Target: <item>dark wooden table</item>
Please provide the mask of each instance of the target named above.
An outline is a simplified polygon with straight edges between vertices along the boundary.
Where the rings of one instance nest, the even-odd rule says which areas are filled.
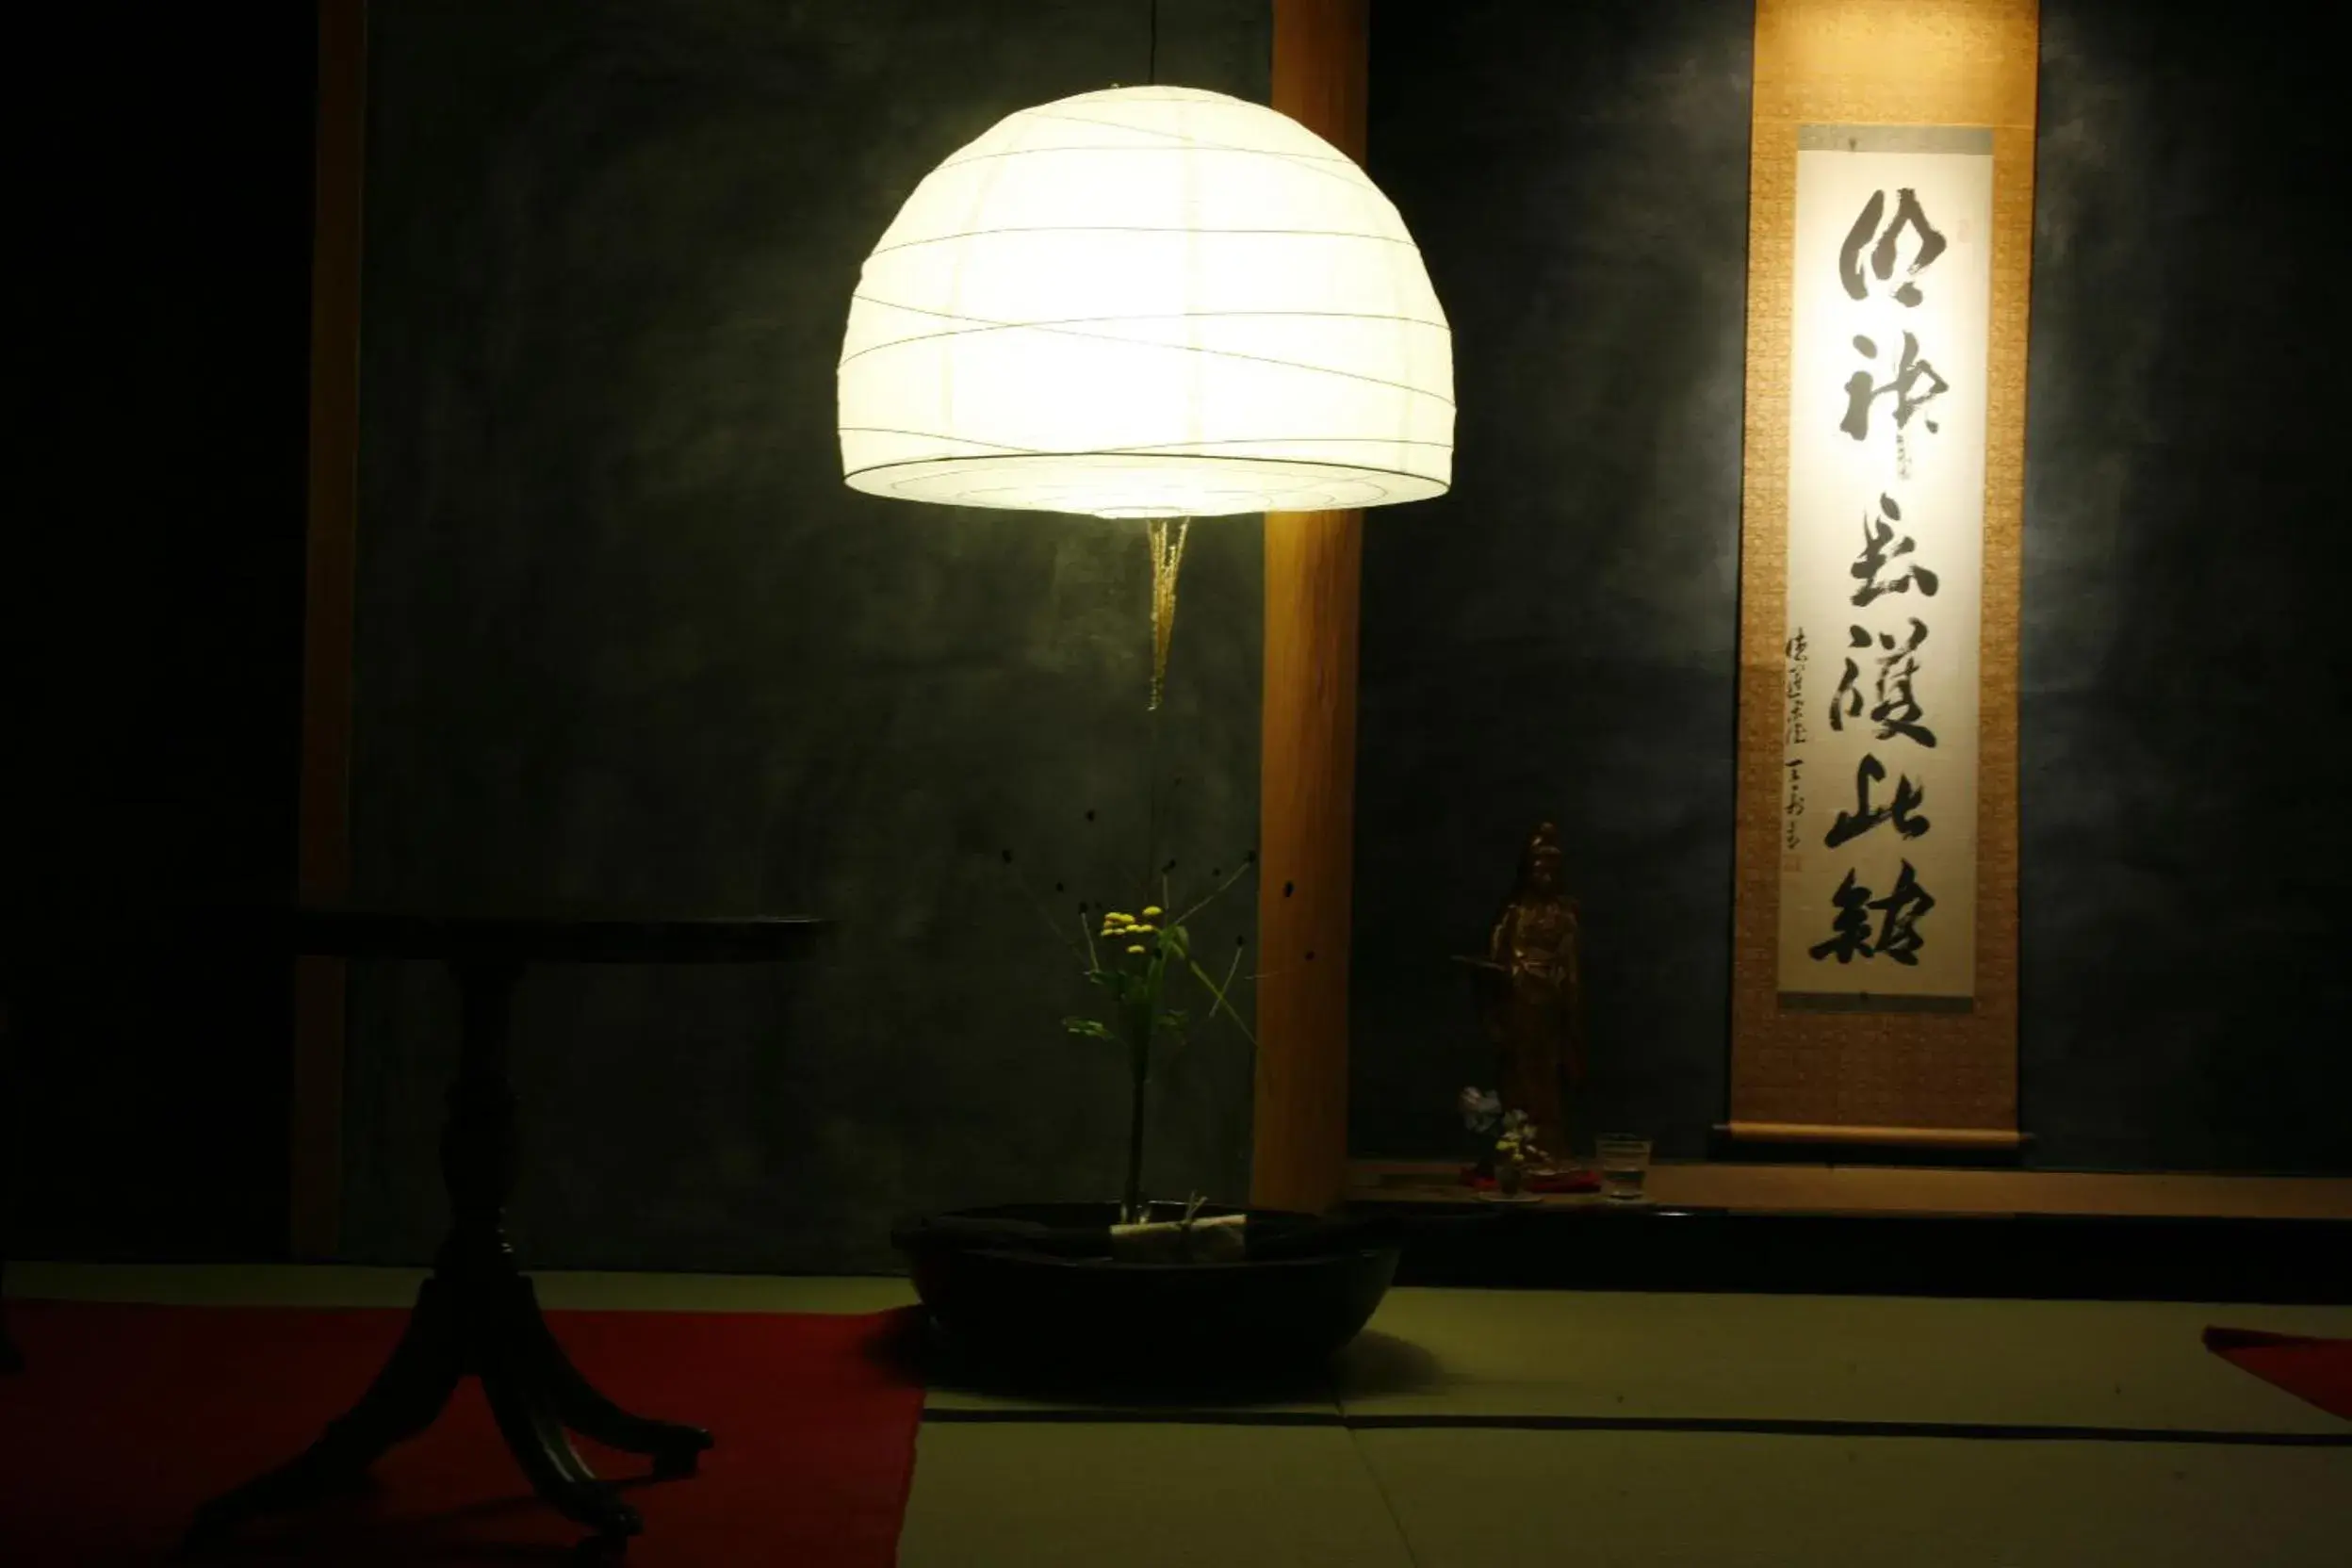
[[[654,1459],[657,1474],[689,1475],[712,1439],[703,1429],[625,1411],[594,1388],[571,1364],[545,1323],[530,1279],[520,1272],[503,1232],[504,1207],[515,1178],[517,1104],[507,1068],[512,995],[531,963],[755,964],[802,956],[828,929],[826,922],[799,917],[658,918],[576,912],[451,917],[338,907],[143,915],[100,923],[108,944],[137,939],[141,927],[181,944],[302,955],[444,961],[462,997],[461,1050],[439,1148],[451,1224],[397,1348],[365,1396],[298,1457],[203,1507],[188,1535],[191,1548],[216,1544],[249,1517],[299,1509],[355,1485],[378,1456],[433,1424],[464,1377],[478,1377],[506,1444],[540,1498],[612,1544],[641,1529],[639,1513],[582,1462],[566,1432]],[[51,939],[86,944],[94,929],[82,923]]]

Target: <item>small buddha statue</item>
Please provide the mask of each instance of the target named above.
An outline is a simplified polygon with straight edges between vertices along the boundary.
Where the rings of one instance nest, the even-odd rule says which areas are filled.
[[[1560,841],[1556,825],[1544,822],[1534,830],[1522,852],[1517,886],[1492,926],[1484,957],[1464,959],[1477,971],[1479,1021],[1499,1054],[1499,1093],[1504,1106],[1525,1112],[1533,1124],[1536,1144],[1552,1162],[1567,1159],[1565,1103],[1583,1085],[1582,1008],[1578,914],[1562,889]]]

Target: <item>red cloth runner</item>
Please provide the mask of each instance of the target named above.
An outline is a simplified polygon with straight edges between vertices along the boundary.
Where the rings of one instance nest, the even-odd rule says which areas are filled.
[[[2202,1337],[2206,1348],[2239,1367],[2295,1395],[2342,1419],[2352,1420],[2352,1340],[2314,1338],[2225,1327],[2208,1327]]]
[[[297,1453],[357,1396],[392,1348],[404,1311],[169,1307],[12,1302],[9,1314],[28,1371],[0,1380],[0,1560],[11,1568],[159,1562],[201,1502]],[[789,1562],[808,1568],[890,1568],[912,1473],[923,1393],[891,1350],[909,1315],[561,1313],[547,1315],[558,1337],[588,1378],[627,1409],[709,1427],[717,1441],[695,1477],[653,1482],[647,1460],[578,1444],[597,1474],[624,1482],[646,1527],[626,1552],[630,1565]],[[477,1384],[468,1379],[433,1429],[384,1457],[371,1491],[284,1523],[255,1526],[225,1560],[448,1564],[560,1560],[585,1532],[535,1500],[499,1440]]]

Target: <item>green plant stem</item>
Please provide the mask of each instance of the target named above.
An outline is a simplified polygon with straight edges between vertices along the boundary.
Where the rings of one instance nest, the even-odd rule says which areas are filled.
[[[1162,999],[1155,986],[1145,1006],[1130,1019],[1132,1090],[1127,1168],[1121,1212],[1128,1223],[1140,1223],[1144,1217],[1142,1172],[1152,1043],[1158,1023]],[[1152,695],[1148,707],[1146,874],[1140,885],[1146,901],[1160,874],[1160,782],[1162,727],[1160,673],[1155,667]],[[1156,586],[1154,596],[1154,663],[1162,636],[1156,618],[1163,613]],[[1153,551],[1154,583],[1164,567],[1156,543]],[[1161,920],[1165,930],[1167,919],[1164,897]],[[1172,613],[1172,601],[1164,612]]]
[[[1154,704],[1148,713],[1147,790],[1146,874],[1140,885],[1145,903],[1151,902],[1152,890],[1156,884],[1165,887],[1160,867],[1161,791],[1160,787],[1162,726],[1160,706]],[[1161,923],[1170,924],[1163,891]]]
[[[1132,1092],[1128,1159],[1121,1211],[1125,1223],[1140,1223],[1143,1218],[1142,1171],[1150,1057],[1150,1031],[1156,1026],[1155,1021],[1147,1014],[1140,1034],[1131,1041]]]

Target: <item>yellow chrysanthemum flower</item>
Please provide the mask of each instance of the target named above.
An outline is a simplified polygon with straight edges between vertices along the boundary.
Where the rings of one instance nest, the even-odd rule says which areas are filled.
[[[1140,956],[1145,954],[1147,950],[1143,945],[1136,944],[1128,946],[1127,951],[1128,955]]]
[[[1141,912],[1143,917],[1148,920],[1159,917],[1163,912],[1160,906],[1147,906]]]
[[[1135,918],[1131,915],[1115,911],[1107,911],[1103,918],[1106,925],[1117,923],[1132,923]]]

